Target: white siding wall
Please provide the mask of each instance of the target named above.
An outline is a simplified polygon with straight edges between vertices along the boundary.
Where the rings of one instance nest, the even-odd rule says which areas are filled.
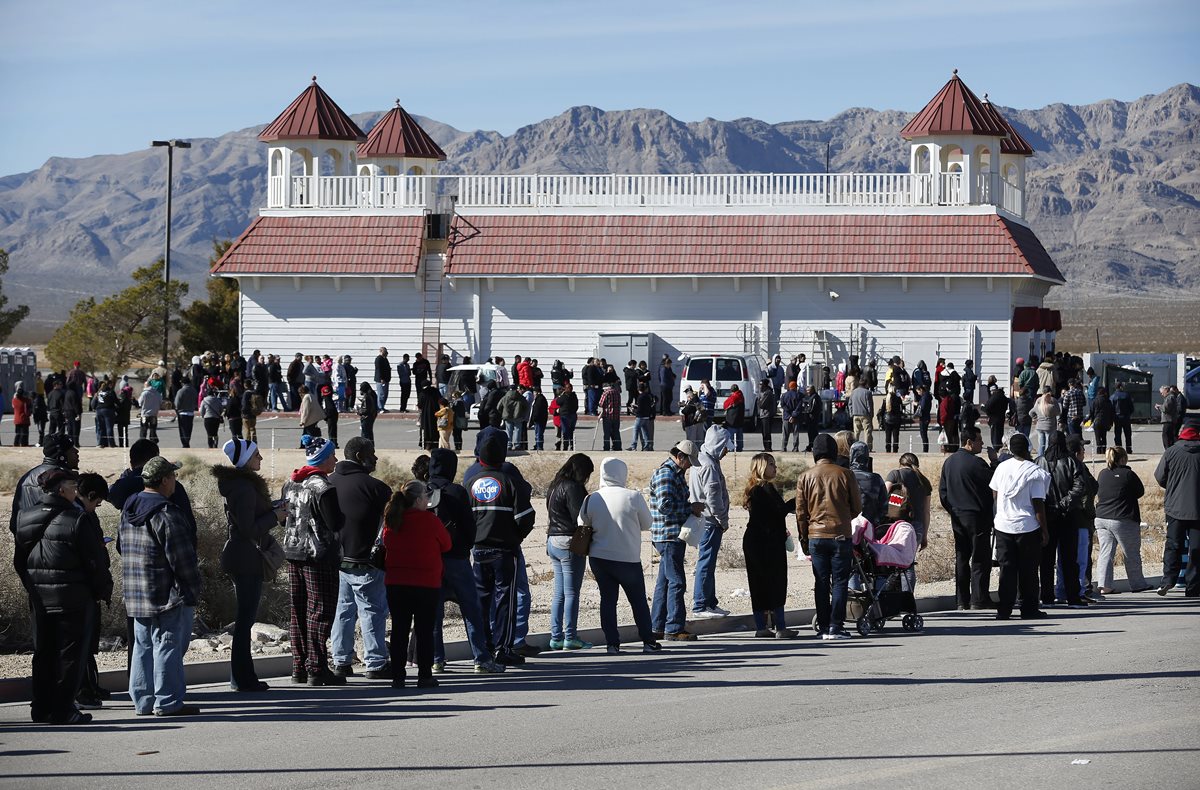
[[[910,367],[923,357],[931,368],[938,355],[960,364],[972,357],[982,381],[991,373],[1005,381],[1010,365],[1012,290],[1000,279],[989,293],[985,278],[954,278],[948,293],[941,278],[909,278],[907,293],[897,277],[866,278],[863,292],[856,278],[783,278],[780,292],[769,277],[765,294],[761,278],[741,278],[737,289],[732,278],[701,278],[695,292],[690,278],[659,279],[654,292],[648,279],[621,279],[614,294],[607,279],[576,279],[573,293],[564,279],[541,280],[531,292],[526,279],[495,279],[490,291],[486,280],[457,279],[455,288],[443,288],[442,341],[455,358],[520,355],[537,357],[547,371],[556,358],[575,369],[596,352],[598,332],[653,332],[652,360],[664,354],[741,353],[747,347],[761,355],[811,353],[812,330],[827,330],[835,359],[843,359],[851,345],[865,358],[901,355]],[[241,298],[242,352],[258,349],[288,357],[296,351],[354,355],[361,366],[373,359],[380,345],[387,345],[394,356],[419,348],[421,296],[408,278],[383,279],[383,290],[376,291],[373,279],[342,278],[340,293],[330,277],[303,278],[299,292],[290,278],[261,278],[258,290],[245,278]],[[840,294],[836,302],[828,298],[830,289]],[[609,360],[620,366],[627,360]]]
[[[377,292],[373,278],[341,278],[341,292],[335,289],[332,277],[307,277],[301,279],[301,289],[296,291],[291,278],[263,278],[257,291],[249,278],[242,278],[240,302],[241,351],[247,355],[255,349],[278,354],[286,361],[296,352],[329,354],[335,357],[350,353],[360,369],[372,363],[380,346],[389,346],[389,355],[399,359],[400,353],[412,353],[419,348],[421,323],[420,310],[421,300],[411,278],[385,278]]]

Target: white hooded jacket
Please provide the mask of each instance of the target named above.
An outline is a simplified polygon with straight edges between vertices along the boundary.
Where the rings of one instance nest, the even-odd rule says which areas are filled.
[[[641,533],[650,531],[652,519],[648,504],[640,492],[626,488],[628,470],[625,462],[613,457],[606,457],[601,462],[601,487],[586,498],[580,512],[579,524],[591,524],[594,531],[589,554],[594,558],[620,562],[641,562]]]

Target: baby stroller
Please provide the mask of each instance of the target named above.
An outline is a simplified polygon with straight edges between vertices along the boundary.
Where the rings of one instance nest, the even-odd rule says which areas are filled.
[[[882,539],[873,538],[874,526],[861,516],[853,521],[853,567],[861,582],[861,589],[848,589],[847,618],[854,619],[857,631],[863,636],[882,630],[889,619],[900,616],[903,630],[913,632],[923,630],[923,619],[917,612],[914,594],[908,579],[910,569],[914,568],[918,542],[915,529],[907,520],[897,519],[889,525]],[[814,630],[819,630],[815,616],[813,622]],[[901,492],[892,497],[904,497]]]

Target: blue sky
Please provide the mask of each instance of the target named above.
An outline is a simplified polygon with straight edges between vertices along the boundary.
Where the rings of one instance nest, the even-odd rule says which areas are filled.
[[[7,116],[0,130],[0,175],[38,168],[49,156],[84,156],[142,149],[151,138],[212,136],[272,120],[314,75],[348,113],[387,109],[396,97],[411,111],[464,129],[485,128],[507,133],[582,103],[609,109],[653,106],[683,119],[756,117],[770,122],[826,118],[850,106],[918,110],[957,68],[970,87],[1003,105],[1026,108],[1062,101],[1077,104],[1112,98],[1130,100],[1184,82],[1200,83],[1200,1],[1188,0],[1007,0],[1001,3],[826,0],[822,3],[691,0],[687,2],[526,0],[419,3],[376,0],[270,3],[115,0],[0,0],[0,93]]]

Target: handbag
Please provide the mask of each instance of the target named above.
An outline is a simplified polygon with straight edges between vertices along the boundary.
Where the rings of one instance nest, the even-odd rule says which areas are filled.
[[[284,548],[272,537],[268,534],[264,540],[265,545],[261,544],[257,546],[262,561],[263,575],[265,581],[272,582],[276,579],[278,572],[285,560]]]
[[[594,530],[590,523],[583,523],[587,512],[587,507],[591,493],[583,501],[577,526],[568,543],[568,550],[574,554],[583,557],[588,556],[594,534]]]

